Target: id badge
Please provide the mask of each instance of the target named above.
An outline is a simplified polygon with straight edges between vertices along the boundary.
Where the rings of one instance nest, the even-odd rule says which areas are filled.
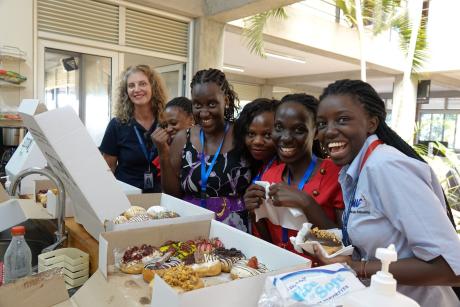
[[[153,189],[154,187],[154,183],[153,174],[150,172],[145,172],[144,175],[144,189]]]

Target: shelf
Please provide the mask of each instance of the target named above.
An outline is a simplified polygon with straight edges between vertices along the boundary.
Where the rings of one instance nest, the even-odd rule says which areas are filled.
[[[26,61],[26,53],[18,48],[17,47],[9,46],[1,46],[0,44],[0,62],[4,61],[5,62],[22,62]]]
[[[25,62],[26,60],[26,58],[25,57],[13,55],[5,54],[0,53],[0,62]]]
[[[21,88],[26,88],[26,86],[19,84],[10,83],[5,81],[0,80],[0,87],[5,88],[18,88],[23,89]]]

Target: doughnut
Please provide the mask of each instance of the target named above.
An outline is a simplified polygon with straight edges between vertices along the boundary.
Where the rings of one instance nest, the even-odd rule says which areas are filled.
[[[203,257],[204,261],[202,262],[198,262],[194,264],[190,265],[193,271],[197,273],[199,277],[205,277],[216,276],[220,274],[221,272],[221,264],[219,260],[216,256],[205,254],[203,254]],[[197,255],[196,252],[195,255]]]
[[[143,207],[137,206],[132,206],[122,214],[128,219],[128,220],[137,215],[141,214],[146,213],[146,211]]]
[[[128,220],[128,223],[132,223],[148,221],[151,220],[151,216],[145,213],[142,213],[135,216],[134,216]]]
[[[221,270],[224,272],[229,273],[234,263],[238,262],[240,260],[245,258],[244,254],[239,250],[235,249],[236,248],[227,249],[223,247],[218,247],[213,251],[213,255],[217,256],[219,259],[221,263]]]
[[[174,251],[173,252],[172,256],[179,258],[180,260],[184,260],[185,259],[196,251],[196,246],[192,240],[190,240],[185,242],[169,241],[165,243],[160,247],[160,251],[164,253],[166,253],[170,251]]]
[[[321,230],[317,227],[313,227],[315,228],[310,229],[310,234],[314,236],[316,238],[322,241],[333,243],[340,245],[342,244],[341,240],[336,236],[336,234],[330,231],[325,230]]]
[[[181,260],[175,257],[172,257],[167,260],[163,262],[161,262],[161,258],[157,258],[152,260],[145,264],[144,268],[143,269],[143,278],[146,282],[150,282],[153,279],[156,272],[171,268],[179,265],[182,263]]]
[[[197,273],[195,272],[189,267],[183,265],[179,265],[168,269],[162,270],[157,273],[162,279],[172,287],[180,292],[184,291],[188,291],[196,289],[203,288],[204,284],[203,280],[199,277]]]
[[[342,249],[342,246],[332,246],[322,245],[321,243],[321,245],[325,252],[329,255],[331,255],[335,253],[341,249]]]
[[[230,272],[232,280],[233,279],[245,278],[249,277],[254,276],[268,272],[268,270],[266,266],[260,263],[258,263],[257,257],[253,257],[248,260],[240,260],[234,264]]]
[[[144,244],[139,247],[135,246],[126,249],[121,260],[120,265],[120,270],[125,273],[132,274],[141,274],[143,270],[144,266],[143,260],[146,260],[153,256],[153,255],[158,254],[158,250],[154,246]]]
[[[223,243],[217,238],[213,238],[207,239],[201,238],[194,241],[194,243],[198,251],[205,252],[211,252],[215,249],[218,248],[223,247]]]
[[[128,222],[128,220],[125,216],[121,215],[113,219],[113,223],[116,224],[122,224]]]

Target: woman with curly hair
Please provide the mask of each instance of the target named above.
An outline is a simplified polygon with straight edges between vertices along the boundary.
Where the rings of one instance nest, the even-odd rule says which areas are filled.
[[[117,179],[141,189],[145,192],[161,191],[160,182],[156,175],[157,170],[152,163],[158,153],[150,138],[150,134],[154,131],[161,119],[166,99],[166,90],[161,76],[147,65],[130,66],[123,72],[118,91],[118,95],[115,107],[115,116],[109,123],[100,147],[101,152]]]
[[[169,137],[165,129],[159,128],[153,133],[152,137],[159,151],[162,174],[161,178],[163,191],[174,196],[183,198],[188,201],[216,212],[216,219],[244,231],[248,232],[247,212],[241,197],[250,183],[251,175],[248,164],[241,156],[240,152],[233,146],[233,115],[237,107],[238,99],[236,95],[223,72],[217,69],[205,69],[197,72],[191,81],[192,109],[196,125],[190,129],[179,131],[174,138],[171,144],[168,143]]]

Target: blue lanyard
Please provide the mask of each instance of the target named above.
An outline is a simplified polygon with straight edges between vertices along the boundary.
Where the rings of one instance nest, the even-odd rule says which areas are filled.
[[[297,187],[299,191],[303,190],[304,186],[309,179],[313,172],[316,165],[317,159],[317,157],[313,154],[309,165],[298,185]],[[291,183],[291,175],[289,169],[288,171],[288,179],[287,177],[288,185],[292,184]]]
[[[221,151],[225,138],[227,132],[229,127],[227,122],[225,126],[225,131],[219,146],[207,170],[206,168],[205,155],[204,151],[205,145],[205,138],[204,133],[202,129],[200,131],[200,143],[202,148],[201,157],[201,199],[200,203],[202,207],[206,207],[206,194],[207,182],[209,177],[216,162],[217,158]]]
[[[153,159],[155,149],[153,145],[150,152],[147,151],[147,148],[141,135],[137,127],[134,124],[134,129],[136,134],[143,153],[147,161],[149,166],[149,171],[150,169],[150,165]]]
[[[342,231],[342,241],[345,246],[351,245],[351,241],[349,237],[348,230],[348,224],[351,212],[352,207],[358,207],[360,199],[356,200],[355,198],[359,177],[361,171],[364,165],[369,157],[376,148],[378,146],[384,142],[378,139],[372,142],[367,149],[364,155],[361,163],[359,167],[358,178],[357,178],[352,191],[346,203],[348,206],[342,217],[342,224],[343,222]]]
[[[276,156],[272,158],[269,162],[263,169],[262,171],[258,173],[256,177],[252,180],[252,183],[255,183],[255,181],[259,181],[265,172],[271,167],[274,162],[276,158]]]
[[[312,155],[311,161],[310,163],[302,178],[299,182],[297,186],[298,190],[301,191],[303,190],[304,186],[307,182],[311,176],[315,168],[317,162],[317,158],[313,153]],[[287,243],[289,238],[288,237],[288,229],[282,227],[282,239],[284,243]],[[291,185],[291,174],[289,170],[288,171],[288,176],[287,181],[288,185]]]
[[[359,200],[355,200],[355,197],[357,188],[358,180],[356,180],[356,182],[353,187],[353,189],[347,201],[348,206],[342,217],[342,224],[343,222],[342,231],[342,241],[345,246],[351,245],[351,242],[349,238],[347,227],[348,227],[348,223],[351,212],[351,208],[355,206],[359,205]]]

